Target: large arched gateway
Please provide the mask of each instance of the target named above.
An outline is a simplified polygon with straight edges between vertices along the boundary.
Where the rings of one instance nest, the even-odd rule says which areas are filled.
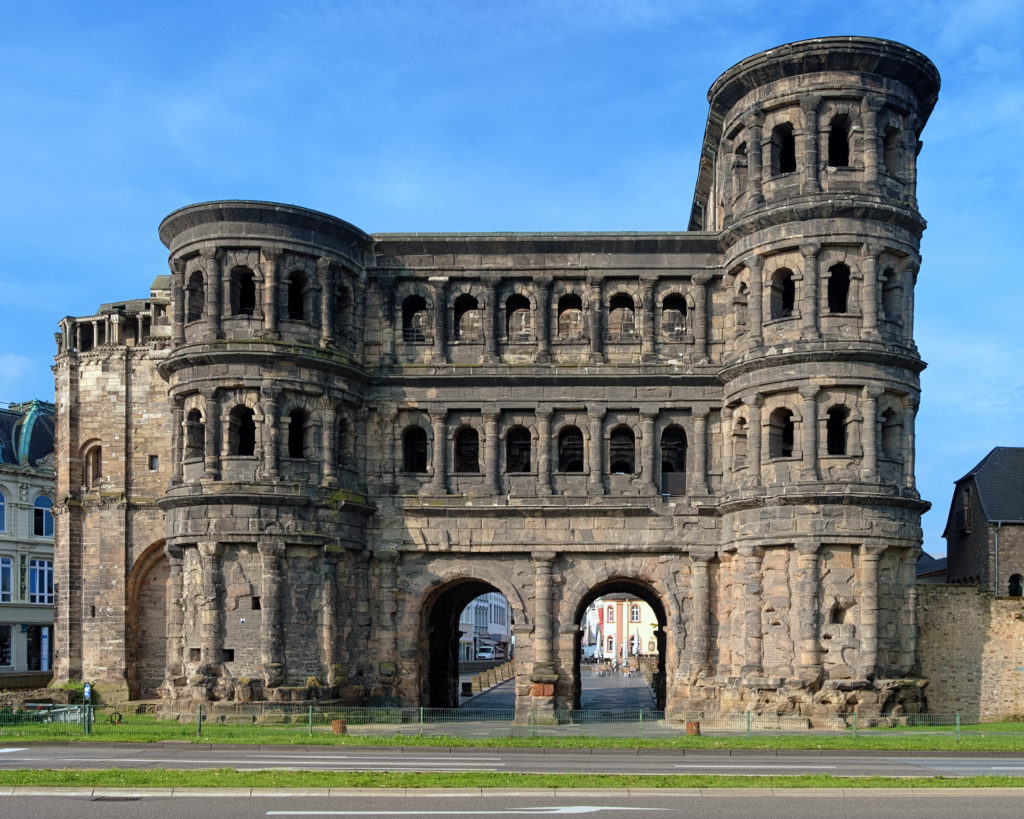
[[[922,363],[913,339],[914,290],[923,224],[915,199],[918,139],[937,97],[939,74],[924,56],[898,43],[847,36],[805,41],[751,56],[715,80],[688,230],[653,233],[369,235],[346,221],[294,206],[245,201],[201,203],[174,212],[159,226],[171,266],[142,299],[106,304],[94,315],[62,320],[57,353],[56,673],[59,680],[89,679],[106,698],[158,695],[169,701],[330,699],[356,704],[450,705],[454,702],[453,617],[470,596],[493,588],[514,610],[517,713],[553,712],[578,704],[580,613],[597,594],[633,593],[656,610],[656,689],[669,715],[749,709],[818,717],[857,706],[864,715],[918,702],[913,582],[924,508],[914,484],[914,424]]]

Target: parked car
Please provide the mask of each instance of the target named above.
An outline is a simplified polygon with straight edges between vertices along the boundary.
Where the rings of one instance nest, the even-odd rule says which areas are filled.
[[[494,646],[479,646],[475,655],[477,660],[494,660],[496,657]]]

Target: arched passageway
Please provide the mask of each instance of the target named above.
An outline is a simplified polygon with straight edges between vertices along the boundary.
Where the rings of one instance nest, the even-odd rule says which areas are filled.
[[[666,689],[666,610],[657,593],[642,581],[625,578],[614,578],[595,586],[579,601],[575,614],[576,629],[572,661],[573,685],[573,706],[578,709],[588,707],[583,692],[583,673],[594,675],[598,668],[621,677],[625,671],[641,675],[650,682],[651,692],[657,710],[665,709]],[[601,605],[594,610],[591,605],[599,601]]]
[[[130,694],[133,699],[157,698],[165,678],[166,661],[166,628],[168,587],[170,575],[170,565],[164,553],[164,545],[162,540],[149,547],[135,562],[128,582],[127,639],[127,674]]]

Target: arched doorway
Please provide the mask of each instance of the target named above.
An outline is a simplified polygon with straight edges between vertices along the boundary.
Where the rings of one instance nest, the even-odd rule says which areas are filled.
[[[422,622],[426,631],[420,642],[427,655],[421,658],[421,702],[424,707],[439,708],[457,708],[460,703],[460,661],[473,662],[483,655],[493,662],[509,658],[511,644],[498,638],[501,627],[510,635],[512,623],[512,609],[507,598],[495,586],[478,579],[468,578],[449,582],[437,589],[426,601]],[[464,622],[464,613],[468,614],[470,621]],[[505,603],[499,607],[497,598]]]
[[[574,633],[573,664],[573,708],[587,708],[583,674],[593,675],[604,672],[625,677],[624,670],[638,674],[649,683],[656,710],[664,710],[666,698],[666,627],[668,622],[664,605],[655,590],[642,581],[625,578],[612,578],[593,587],[577,604],[574,622],[579,626]]]
[[[128,651],[128,680],[130,696],[134,699],[157,698],[164,681],[166,670],[166,634],[167,602],[170,567],[164,552],[164,541],[160,540],[152,545],[135,561],[128,583],[127,639]]]

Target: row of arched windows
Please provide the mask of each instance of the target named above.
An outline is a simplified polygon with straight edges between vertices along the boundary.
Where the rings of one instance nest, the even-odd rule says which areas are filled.
[[[239,404],[232,407],[227,414],[225,454],[229,456],[254,457],[257,452],[257,423],[254,409],[244,404]],[[314,459],[322,456],[314,432],[313,413],[303,408],[294,408],[285,416],[287,431],[284,454],[291,459]],[[203,413],[198,409],[193,408],[186,413],[184,420],[184,460],[201,459],[204,455],[206,440],[206,427]],[[350,457],[353,440],[350,420],[342,416],[336,421],[335,436],[335,446],[338,464],[345,464]]]
[[[850,116],[844,113],[836,113],[825,126],[824,163],[828,168],[845,168],[853,165],[852,137],[855,131]],[[793,123],[786,122],[775,125],[772,129],[769,141],[768,169],[771,176],[778,176],[797,171],[797,147]],[[888,173],[895,176],[899,174],[903,155],[902,136],[898,128],[889,123],[882,131],[882,165]],[[746,141],[740,141],[734,149],[737,155],[745,157],[747,153]]]

